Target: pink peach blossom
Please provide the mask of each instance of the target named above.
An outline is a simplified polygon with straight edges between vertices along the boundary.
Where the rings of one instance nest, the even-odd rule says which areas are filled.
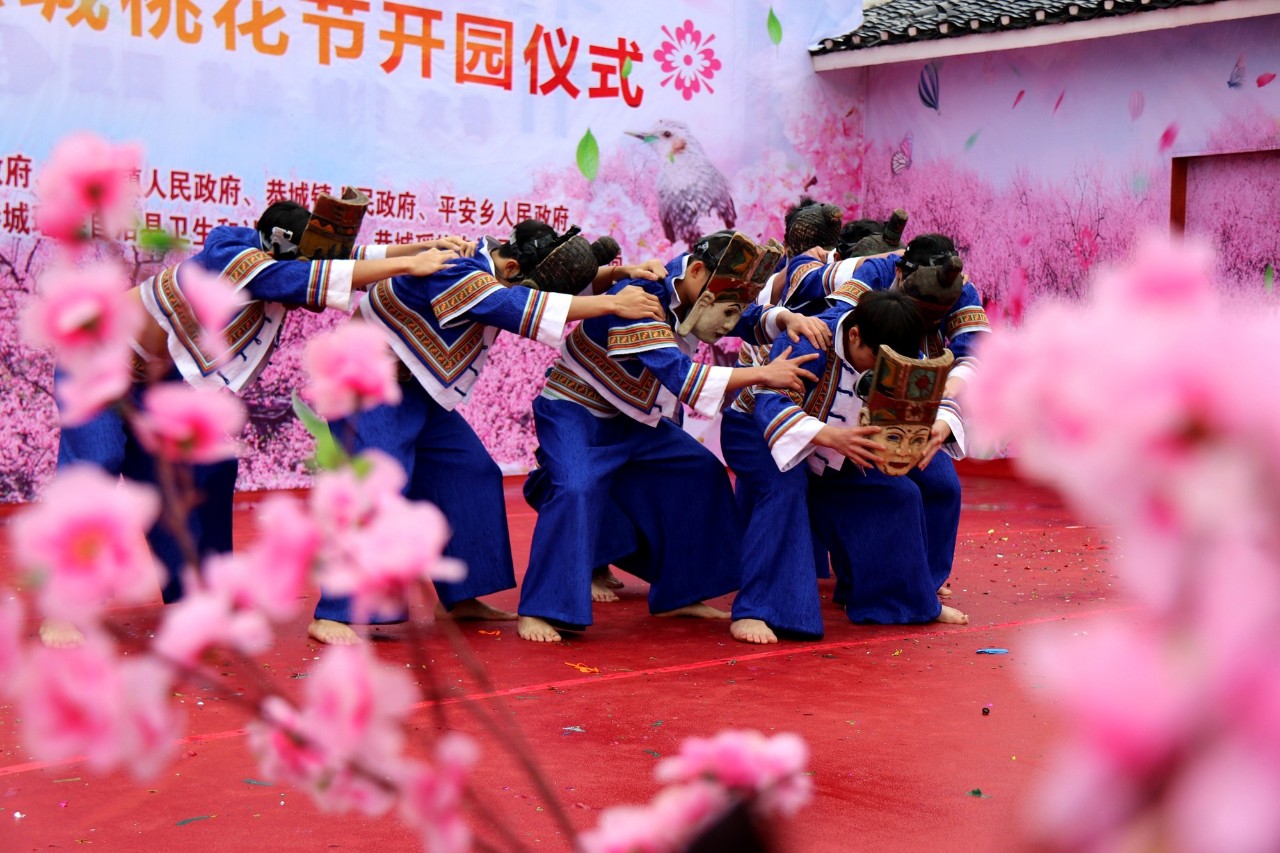
[[[51,348],[62,363],[74,363],[104,350],[117,351],[126,348],[142,327],[145,316],[140,302],[130,297],[131,283],[120,266],[112,263],[96,263],[78,268],[57,266],[40,277],[37,297],[22,313],[21,324],[24,341],[33,346]]]
[[[122,701],[118,724],[122,761],[138,779],[154,778],[173,758],[184,728],[184,716],[172,701],[172,673],[168,667],[153,658],[122,661],[119,670]]]
[[[171,758],[182,729],[182,719],[170,702],[170,674],[158,662],[145,659],[121,661],[108,640],[90,631],[81,647],[54,649],[34,646],[22,669],[17,688],[23,743],[39,760],[58,761],[83,757],[96,772],[106,772],[123,766],[140,778],[153,777]]]
[[[366,461],[365,470],[359,473],[354,467],[317,472],[310,496],[310,510],[317,524],[332,536],[361,527],[368,523],[379,506],[388,501],[400,497],[407,480],[404,470],[391,457],[379,451],[367,451],[358,458]]]
[[[459,561],[442,557],[442,552],[448,537],[448,527],[442,512],[431,504],[399,499],[385,503],[365,527],[351,534],[339,547],[348,559],[331,562],[322,569],[321,585],[336,594],[353,596],[356,611],[364,615],[390,613],[402,608],[413,587],[422,582],[432,580],[458,581],[465,577],[465,565]]]
[[[292,618],[298,611],[313,566],[318,557],[321,545],[321,533],[300,502],[289,496],[275,495],[265,500],[258,513],[260,529],[271,531],[271,535],[260,538],[248,551],[205,562],[205,579],[211,589],[223,592],[239,607],[258,610],[270,619],[279,622]]]
[[[116,712],[120,701],[119,662],[110,643],[99,635],[90,632],[81,645],[73,648],[53,649],[37,645],[30,649],[17,686],[23,743],[38,760],[56,761],[84,756],[98,772],[112,768],[121,759]]]
[[[22,602],[8,589],[0,588],[0,694],[8,693],[14,683],[13,679],[18,670],[22,648],[23,611]]]
[[[192,580],[182,599],[166,608],[152,647],[166,661],[185,666],[192,666],[207,649],[217,646],[227,646],[248,655],[261,654],[272,646],[273,636],[265,616],[259,611],[235,609],[228,594],[207,589]],[[232,556],[208,558],[215,563],[224,559],[236,559]]]
[[[79,426],[91,420],[107,408],[121,400],[129,391],[133,383],[132,371],[129,366],[127,348],[98,350],[93,356],[73,365],[67,365],[55,386],[61,423],[68,427]]]
[[[1230,851],[1234,853],[1269,853],[1280,848],[1280,811],[1274,807],[1280,800],[1280,774],[1277,770],[1276,757],[1259,753],[1249,744],[1229,736],[1215,743],[1202,745],[1173,784],[1164,811],[1172,838],[1178,839],[1174,849],[1189,851]]]
[[[381,768],[373,767],[362,772],[334,758],[314,736],[312,726],[306,718],[277,695],[266,698],[261,709],[262,720],[247,725],[251,751],[257,756],[261,775],[266,779],[295,787],[307,792],[321,810],[329,812],[359,811],[372,816],[384,814],[395,802],[394,782],[378,774]]]
[[[349,322],[314,338],[306,345],[303,358],[310,381],[303,394],[321,416],[331,420],[345,417],[382,404],[394,404],[400,401],[401,393],[396,376],[396,361],[381,331],[369,323]]]
[[[479,757],[479,748],[469,736],[451,732],[442,736],[436,743],[436,763],[434,767],[423,762],[405,761],[399,780],[401,792],[400,809],[405,822],[417,828],[423,836],[424,849],[446,853],[459,853],[470,849],[471,833],[462,810],[466,779]]]
[[[37,177],[36,191],[39,199],[36,209],[36,226],[46,235],[67,242],[82,239],[85,234],[87,221],[92,215],[100,216],[107,233],[113,237],[127,227],[140,189],[134,177],[141,169],[142,148],[135,144],[114,144],[91,133],[81,132],[66,137],[55,146],[48,161]]]
[[[762,813],[779,812],[791,815],[811,798],[812,779],[804,774],[808,759],[808,747],[798,735],[784,732],[769,738],[756,731],[725,730],[710,738],[688,738],[682,743],[679,754],[660,762],[655,771],[656,779],[665,782],[684,782],[699,778],[711,779],[743,795],[758,796]]]
[[[596,828],[583,833],[578,840],[584,853],[675,853],[686,848],[694,837],[729,810],[731,803],[730,795],[723,787],[704,780],[664,788],[647,806],[614,806],[604,811]]]
[[[379,662],[366,644],[350,646],[331,646],[324,649],[305,686],[304,717],[329,754],[342,762],[360,756],[376,763],[379,758],[397,755],[404,744],[400,723],[420,696],[410,678],[401,670]]]
[[[145,391],[142,409],[133,424],[139,440],[146,449],[168,460],[198,464],[214,462],[235,457],[238,448],[235,438],[245,426],[246,414],[243,405],[232,394],[195,388],[184,383],[170,382],[156,385]]]
[[[136,603],[148,600],[157,592],[158,573],[144,535],[159,515],[159,497],[153,488],[128,481],[119,481],[90,466],[74,466],[62,470],[39,502],[13,520],[13,542],[18,565],[41,576],[40,603],[45,616],[77,622],[95,617],[110,599]]]
[[[248,303],[246,297],[227,279],[202,267],[197,262],[187,262],[180,267],[183,293],[189,303],[202,330],[202,339],[206,345],[215,350],[226,345],[219,335],[239,310]]]
[[[329,646],[312,670],[304,690],[304,706],[297,711],[276,696],[263,703],[263,722],[251,724],[251,743],[266,777],[308,789],[320,807],[327,810],[358,809],[369,814],[383,813],[394,801],[396,768],[403,766],[403,720],[419,697],[409,677],[399,670],[378,662],[366,646]]]

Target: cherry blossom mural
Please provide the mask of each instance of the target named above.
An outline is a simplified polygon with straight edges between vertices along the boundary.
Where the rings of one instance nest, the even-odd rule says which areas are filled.
[[[199,103],[167,103],[165,89],[146,99],[147,121],[124,121],[124,84],[111,97],[82,80],[56,93],[38,70],[86,45],[128,53],[128,37],[111,29],[96,31],[15,7],[12,26],[24,27],[30,60],[0,92],[5,114],[26,117],[0,128],[0,410],[9,429],[0,445],[0,501],[33,499],[52,471],[56,432],[49,354],[18,342],[16,321],[50,255],[35,215],[37,181],[56,140],[84,127],[142,151],[139,215],[188,241],[159,252],[126,238],[113,247],[137,282],[198,247],[204,229],[220,222],[251,223],[265,201],[289,196],[307,202],[346,183],[370,189],[375,200],[360,236],[361,242],[406,242],[448,234],[505,236],[515,218],[529,216],[617,238],[624,262],[670,258],[686,249],[685,235],[730,225],[757,238],[781,236],[784,210],[804,194],[841,205],[848,219],[907,208],[908,235],[934,229],[952,235],[999,323],[1044,298],[1078,298],[1092,269],[1129,252],[1138,233],[1168,227],[1172,158],[1231,152],[1236,159],[1198,162],[1188,173],[1188,228],[1217,242],[1223,275],[1239,293],[1264,294],[1266,270],[1280,265],[1279,237],[1264,224],[1280,217],[1275,162],[1249,152],[1280,148],[1280,49],[1273,18],[1212,24],[1059,45],[814,74],[805,48],[819,35],[857,26],[831,17],[826,4],[690,2],[602,16],[585,0],[565,8],[532,3],[509,21],[525,52],[515,51],[510,81],[463,80],[441,60],[424,81],[407,56],[390,72],[370,58],[325,64],[303,53],[205,57],[165,55],[162,75],[203,94]],[[244,396],[248,419],[242,438],[240,489],[305,487],[309,439],[289,409],[290,394],[302,387],[303,344],[342,318],[293,311],[270,366]],[[516,473],[532,464],[535,443],[529,409],[555,351],[503,334],[463,411],[499,464]],[[181,127],[185,110],[209,112],[218,122],[251,118],[236,146],[177,134],[139,139],[137,126]],[[275,111],[256,98],[223,98],[202,76],[212,67],[242,89],[254,75],[277,81],[286,67],[297,72]],[[682,179],[699,174],[724,179],[725,203],[675,214]],[[368,110],[360,115],[345,101],[323,116],[285,121],[279,115],[311,116],[306,94],[336,86]],[[24,106],[34,91],[67,108],[36,116]],[[338,126],[359,121],[376,130],[355,141]],[[590,135],[590,169],[584,173],[578,149]],[[662,142],[655,129],[687,133],[680,142]],[[464,14],[464,4],[441,3],[446,15]],[[732,355],[723,348],[699,357],[722,361]],[[686,166],[695,149],[705,161],[695,170]]]

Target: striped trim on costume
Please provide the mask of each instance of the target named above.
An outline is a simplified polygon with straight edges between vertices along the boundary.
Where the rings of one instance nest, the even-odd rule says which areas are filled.
[[[519,327],[518,334],[523,337],[535,340],[548,303],[548,294],[540,291],[532,291],[523,312]]]
[[[441,326],[446,326],[457,321],[463,315],[494,291],[505,287],[490,273],[478,271],[467,276],[431,300],[432,308]]]
[[[330,278],[331,260],[311,261],[305,301],[305,306],[317,310],[322,310],[326,307],[327,293]]]
[[[774,447],[790,429],[805,420],[808,416],[804,410],[797,406],[793,405],[787,407],[774,417],[764,431],[764,437],[770,448]]]
[[[259,301],[254,301],[241,310],[221,333],[228,346],[226,350],[215,352],[206,351],[201,344],[201,326],[190,304],[181,290],[178,280],[179,264],[163,270],[152,279],[154,295],[157,304],[168,320],[174,337],[189,354],[202,375],[208,376],[255,341],[266,321],[264,304]],[[223,274],[234,286],[246,281],[267,264],[274,262],[270,255],[258,250],[245,250],[229,265]]]
[[[548,373],[545,389],[551,396],[577,403],[593,411],[607,415],[618,414],[617,408],[612,405],[590,385],[578,377],[563,369],[558,365],[554,365]]]
[[[680,400],[691,406],[695,406],[696,401],[702,392],[712,369],[704,364],[694,363],[691,368],[678,396]]]
[[[814,261],[802,264],[789,273],[787,283],[787,291],[780,303],[784,304],[791,295],[795,293],[809,273],[823,266],[820,262]]]
[[[984,331],[990,331],[990,323],[984,309],[979,306],[969,306],[956,311],[948,317],[945,326],[945,333],[948,338],[953,338],[962,333]]]
[[[851,280],[841,284],[835,290],[830,292],[830,298],[840,300],[856,306],[861,296],[872,290],[869,286],[862,282],[855,280]]]
[[[603,383],[609,391],[628,404],[646,412],[651,409],[658,396],[661,386],[656,376],[645,367],[639,376],[632,376],[611,357],[610,353],[590,339],[580,324],[566,339],[566,350],[580,365]]]
[[[657,321],[638,323],[609,330],[607,347],[609,355],[615,358],[628,356],[655,349],[676,345],[676,339],[669,324]]]
[[[377,315],[445,385],[450,385],[474,362],[484,349],[484,326],[475,323],[451,346],[442,339],[428,321],[398,300],[390,287],[381,282],[367,293],[370,304]]]

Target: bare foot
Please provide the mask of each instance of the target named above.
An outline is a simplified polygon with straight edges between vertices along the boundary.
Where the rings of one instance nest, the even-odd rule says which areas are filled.
[[[944,604],[936,621],[947,624],[957,624],[961,625],[968,624],[969,620],[967,615],[956,609]]]
[[[601,603],[616,602],[621,600],[614,590],[603,580],[594,575],[591,584],[591,595],[592,601]]]
[[[39,636],[43,645],[49,648],[72,648],[81,646],[84,641],[84,635],[74,625],[67,621],[50,619],[42,622],[39,629]]]
[[[593,584],[599,583],[610,589],[620,589],[624,588],[624,582],[614,575],[609,567],[604,567],[593,570]]]
[[[742,642],[762,644],[778,643],[777,637],[767,624],[760,619],[736,619],[731,623],[730,630],[731,636],[735,639]]]
[[[952,591],[948,583],[938,588],[937,595],[942,598],[952,597]]]
[[[652,615],[663,617],[684,617],[714,619],[731,619],[731,614],[714,608],[704,603],[699,602],[662,613],[657,613]]]
[[[518,619],[518,614],[498,609],[478,599],[468,599],[456,603],[452,610],[446,610],[442,604],[437,601],[435,612],[436,618],[450,618],[456,621],[460,620],[473,621],[512,621]]]
[[[556,629],[548,622],[538,617],[519,616],[517,629],[519,636],[523,639],[535,642],[561,642],[562,638]]]
[[[315,619],[309,625],[307,631],[309,637],[321,643],[332,645],[354,645],[362,642],[360,636],[347,624],[325,619]]]

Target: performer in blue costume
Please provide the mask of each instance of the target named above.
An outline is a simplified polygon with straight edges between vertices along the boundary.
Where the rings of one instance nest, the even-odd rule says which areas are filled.
[[[982,337],[991,331],[978,289],[963,275],[959,295],[925,292],[917,282],[927,283],[933,280],[926,274],[957,255],[953,241],[943,234],[927,233],[911,239],[901,256],[894,254],[866,257],[840,263],[857,265],[846,275],[845,270],[828,277],[833,286],[829,298],[833,304],[856,305],[861,295],[871,291],[898,289],[914,298],[928,326],[921,350],[924,358],[936,358],[948,349],[956,358],[947,379],[942,412],[936,420],[926,455],[926,462],[936,459],[938,468],[930,474],[933,485],[926,493],[925,513],[931,524],[945,530],[953,516],[958,520],[960,485],[950,458],[963,458],[966,452],[961,397],[966,386],[980,366],[976,353]],[[930,559],[935,577],[939,578],[938,594],[946,598],[952,593],[945,581],[950,575],[954,554],[954,535],[939,534],[930,539]]]
[[[149,320],[134,347],[135,382],[129,397],[136,406],[147,382],[184,381],[194,386],[241,391],[259,375],[275,346],[289,308],[349,310],[351,293],[390,275],[413,272],[428,276],[456,256],[457,239],[412,245],[363,247],[355,260],[298,261],[298,244],[311,216],[309,209],[288,200],[270,204],[254,227],[220,226],[211,230],[200,253],[153,276],[131,292],[141,300]],[[231,550],[233,496],[238,464],[235,460],[193,467],[189,475],[201,502],[190,512],[182,536],[160,521],[149,531],[148,540],[167,573],[161,596],[166,603],[182,598],[182,573],[192,559]],[[114,409],[107,409],[86,423],[60,431],[58,467],[84,462],[143,483],[156,483],[156,460],[142,448],[125,419]],[[214,352],[200,338],[201,329],[183,289],[191,269],[220,274],[250,298],[222,332],[223,347]],[[48,645],[74,645],[83,639],[75,626],[48,621],[40,631]]]
[[[718,412],[727,393],[751,384],[798,389],[807,370],[784,352],[769,366],[754,368],[709,367],[691,360],[697,345],[732,334],[751,342],[809,334],[825,345],[824,326],[781,309],[766,310],[751,304],[762,283],[712,274],[735,241],[735,234],[724,230],[697,241],[692,251],[668,262],[663,280],[618,283],[639,285],[662,301],[663,319],[638,321],[607,317],[582,322],[566,340],[534,407],[539,464],[526,481],[525,496],[539,513],[519,606],[519,634],[526,640],[555,643],[563,638],[557,629],[582,630],[592,622],[591,569],[610,561],[650,582],[649,607],[654,614],[726,619],[727,615],[702,602],[738,588],[740,531],[727,474],[718,459],[680,427],[685,404],[708,417]]]
[[[501,471],[456,407],[467,398],[485,363],[490,345],[503,330],[552,346],[562,343],[567,322],[611,315],[630,320],[661,321],[663,314],[659,299],[632,285],[604,295],[576,295],[619,278],[658,278],[659,263],[625,267],[606,266],[617,255],[617,244],[607,237],[590,244],[573,229],[561,236],[540,220],[518,222],[508,242],[485,239],[473,256],[459,259],[427,278],[399,277],[375,285],[361,305],[360,318],[381,328],[402,365],[402,402],[381,406],[334,426],[334,435],[352,435],[352,452],[375,448],[392,456],[407,472],[406,498],[436,503],[448,520],[452,535],[444,553],[466,563],[466,579],[455,583],[436,583],[439,617],[500,620],[515,619],[516,614],[496,609],[479,598],[516,586],[507,522]],[[382,624],[404,620],[406,613],[353,614],[349,598],[322,595],[308,634],[325,643],[348,644],[360,640],[349,623],[358,621]]]
[[[932,569],[935,538],[948,536],[954,548],[955,526],[930,522],[923,507],[934,491],[945,491],[945,473],[935,462],[924,460],[909,476],[891,476],[876,469],[878,427],[857,426],[866,386],[858,380],[875,365],[875,354],[881,344],[914,353],[925,325],[911,298],[893,291],[865,295],[856,308],[835,306],[821,316],[832,327],[834,344],[814,364],[821,377],[796,398],[760,389],[754,397],[755,434],[733,433],[732,444],[748,479],[767,499],[761,500],[764,523],[756,547],[767,550],[764,559],[746,562],[743,591],[734,605],[735,638],[750,642],[774,642],[772,627],[813,636],[822,630],[807,548],[809,537],[790,535],[783,523],[803,530],[811,522],[832,552],[834,566],[854,566],[853,577],[846,577],[846,612],[851,622],[904,623],[939,621],[957,624],[968,622],[965,614],[941,604],[936,592],[939,582]],[[808,479],[809,517],[804,516],[803,486]],[[953,516],[958,521],[958,491]]]

